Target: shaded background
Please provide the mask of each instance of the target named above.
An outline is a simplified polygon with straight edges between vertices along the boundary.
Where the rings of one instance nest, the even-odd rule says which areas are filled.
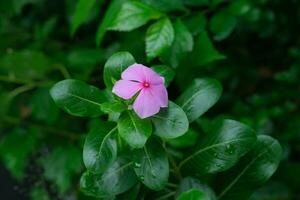
[[[145,50],[145,31],[143,27],[131,32],[110,32],[106,34],[100,46],[96,47],[95,36],[99,25],[111,1],[98,1],[75,34],[71,37],[71,29],[77,0],[0,0],[0,173],[0,196],[4,199],[31,199],[36,200],[59,199],[89,199],[79,192],[79,178],[83,169],[81,157],[82,144],[90,123],[97,119],[88,120],[69,116],[56,107],[49,95],[49,88],[57,81],[68,78],[80,79],[103,89],[102,71],[105,60],[114,52],[124,50],[131,52],[140,63],[146,63]],[[172,100],[196,77],[212,77],[221,81],[224,88],[222,97],[215,107],[198,121],[202,124],[218,115],[238,120],[248,124],[260,134],[268,134],[279,140],[284,150],[284,156],[279,168],[270,181],[252,196],[253,200],[263,200],[300,199],[300,163],[299,159],[300,143],[300,97],[300,51],[299,46],[300,2],[296,0],[238,0],[234,7],[232,1],[220,0],[217,6],[209,8],[206,4],[189,7],[189,17],[185,17],[185,12],[174,10],[169,11],[169,16],[181,16],[195,37],[194,50],[186,56],[176,69],[176,80],[172,83],[169,92]],[[208,61],[199,60],[197,55],[203,53],[203,41],[197,36],[202,30],[207,30],[209,38],[205,40],[207,46],[204,48]],[[141,0],[145,3],[163,8],[153,0]],[[221,16],[213,26],[211,21],[219,12]],[[149,64],[160,64],[161,60],[155,59]],[[227,59],[220,59],[219,54],[225,55]]]

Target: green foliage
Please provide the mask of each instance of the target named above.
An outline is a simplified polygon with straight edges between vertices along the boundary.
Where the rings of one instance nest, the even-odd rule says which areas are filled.
[[[271,0],[120,0],[104,1],[86,0],[40,0],[0,0],[0,147],[1,179],[7,187],[0,193],[5,199],[6,188],[20,188],[8,193],[16,193],[19,199],[114,199],[127,200],[150,199],[210,199],[292,200],[299,195],[299,132],[300,128],[299,111],[300,52],[299,45],[299,3],[295,1]],[[133,63],[140,63],[150,67],[165,79],[169,100],[168,107],[160,109],[159,113],[146,119],[139,119],[132,107],[137,94],[131,99],[125,100],[113,94],[111,90],[116,81],[120,80],[122,72]]]

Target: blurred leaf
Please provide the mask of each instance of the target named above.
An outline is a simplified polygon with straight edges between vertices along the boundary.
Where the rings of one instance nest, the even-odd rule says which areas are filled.
[[[118,13],[116,17],[111,23],[108,28],[109,30],[124,31],[130,31],[139,27],[145,24],[150,20],[153,19],[157,19],[161,17],[161,13],[153,8],[147,5],[137,1],[130,1],[123,3],[121,8]]]
[[[214,173],[226,170],[235,165],[241,157],[251,149],[255,143],[256,137],[254,131],[247,126],[236,121],[230,120],[222,120],[217,123],[213,125],[213,128],[207,136],[201,143],[195,152],[190,155],[180,163],[180,167],[183,167],[186,171],[193,172],[201,174],[210,173]]]
[[[190,6],[208,6],[210,1],[211,0],[183,0],[184,4]]]
[[[103,19],[99,25],[97,30],[96,37],[96,43],[98,47],[101,43],[105,34],[106,30],[111,24],[118,15],[119,12],[124,1],[126,0],[112,0],[109,6],[104,15]]]
[[[152,127],[150,119],[140,119],[134,112],[130,111],[127,111],[122,113],[118,121],[118,130],[121,137],[127,142],[130,147],[135,148],[142,148],[145,144],[147,140],[150,136],[152,132]]]
[[[126,68],[135,63],[135,59],[134,58],[130,53],[126,52],[119,52],[114,54],[106,61],[104,68],[103,76],[105,84],[109,90],[110,89],[113,87],[115,81],[119,80],[121,78],[121,74]]]
[[[184,20],[185,24],[191,33],[192,35],[196,35],[203,31],[205,31],[206,23],[207,25],[207,20],[204,14],[200,13],[199,13],[192,15]]]
[[[194,49],[193,50],[189,55],[187,58],[188,61],[193,60],[193,63],[191,63],[192,65],[197,66],[202,66],[215,61],[225,59],[225,56],[224,56],[217,51],[214,47],[207,33],[208,32],[202,31],[204,32],[201,32],[195,41]]]
[[[81,49],[76,49],[69,52],[67,56],[68,65],[70,65],[68,67],[73,69],[74,68],[78,68],[83,70],[86,69],[87,66],[93,66],[100,62],[102,62],[104,59],[104,53],[101,49],[83,48],[79,48]]]
[[[185,91],[176,101],[181,108],[183,109],[187,116],[190,123],[198,118],[216,103],[219,99],[221,95],[222,91],[222,87],[220,83],[216,80],[207,78],[204,78],[200,79],[195,79],[192,85],[189,86]]]
[[[115,123],[106,122],[102,122],[94,125],[91,129],[86,138],[85,143],[83,149],[83,160],[86,167],[90,172],[97,174],[104,172],[117,158],[117,141],[113,135],[116,131],[117,128]]]
[[[218,41],[225,39],[227,37],[231,34],[235,27],[237,22],[236,18],[229,13],[225,10],[217,13],[211,18],[209,26],[211,31],[214,35],[214,39]]]
[[[215,200],[217,199],[215,194],[213,190],[206,185],[202,183],[197,179],[190,177],[186,177],[181,180],[177,190],[176,192],[176,196],[178,196],[184,192],[186,192],[192,189],[197,189],[204,192],[207,199],[208,198],[210,200]]]
[[[235,16],[246,14],[251,8],[251,1],[247,0],[235,0],[237,1],[232,1],[228,9],[229,9],[229,12],[233,15],[237,15]]]
[[[157,141],[153,140],[149,140],[145,146],[141,149],[135,150],[134,155],[134,159],[135,161],[134,166],[134,170],[140,180],[149,188],[153,190],[160,190],[164,188],[168,181],[169,173],[169,167],[168,158],[166,153],[161,145]]]
[[[292,199],[292,197],[291,192],[289,187],[279,182],[269,182],[264,186],[260,188],[253,193],[249,199],[250,200],[270,200],[287,199]]]
[[[180,148],[184,148],[194,146],[196,143],[198,138],[198,134],[195,130],[191,129],[189,129],[185,134],[177,138],[172,139],[167,141],[169,145],[171,145],[173,147]]]
[[[182,193],[176,200],[210,200],[203,192],[197,189],[192,189]]]
[[[154,134],[162,138],[170,139],[172,138],[176,138],[180,136],[181,136],[187,132],[189,126],[189,122],[185,113],[179,106],[174,103],[170,101],[169,100],[169,104],[167,108],[162,108],[159,113],[151,117],[154,127]]]
[[[130,162],[127,158],[119,157],[113,164],[110,168],[109,168],[101,175],[96,175],[91,173],[87,171],[82,175],[80,183],[81,190],[87,195],[92,196],[99,198],[105,198],[112,197],[116,195],[120,194],[130,189],[137,182],[137,178],[132,168],[133,162]]]
[[[30,199],[33,200],[51,200],[51,199],[48,193],[44,188],[40,186],[39,188],[38,186],[34,188],[30,193]]]
[[[181,0],[171,0],[173,1],[165,0],[142,0],[142,2],[151,6],[163,12],[177,11],[181,11],[185,9]]]
[[[71,35],[74,35],[76,31],[79,27],[86,19],[89,15],[92,9],[96,2],[96,0],[78,0],[76,7],[76,9],[73,18],[71,22]]]
[[[49,89],[47,88],[43,88],[36,90],[32,96],[31,95],[30,101],[32,112],[32,116],[37,120],[39,120],[45,122],[49,124],[53,124],[57,119],[59,115],[59,111],[57,107],[51,97],[49,93]]]
[[[11,104],[12,98],[10,95],[11,94],[7,91],[1,91],[0,89],[0,108],[1,106],[0,113],[0,117],[5,116],[8,111]]]
[[[178,67],[179,64],[183,57],[185,57],[185,53],[192,51],[193,47],[193,37],[182,21],[178,19],[175,23],[174,25],[175,37],[171,47],[162,55],[162,59],[166,61],[168,64],[169,62],[171,66],[175,68]]]
[[[58,188],[60,193],[64,193],[71,187],[72,183],[72,179],[74,175],[80,171],[82,165],[81,164],[82,162],[81,157],[81,153],[79,149],[73,146],[66,146],[62,147],[58,147],[54,149],[51,153],[40,158],[40,161],[44,169],[44,175],[46,179],[55,183],[56,184]]]
[[[165,81],[165,86],[168,87],[174,78],[175,77],[175,73],[173,69],[165,65],[156,65],[152,67],[153,70],[161,76],[164,77]]]
[[[247,199],[257,188],[268,180],[273,174],[276,170],[279,164],[282,154],[282,150],[280,144],[274,139],[269,136],[260,135],[253,149],[244,156],[235,167],[224,173],[220,179],[224,183],[218,185],[222,185],[221,190],[219,194],[219,199],[223,200],[228,199],[232,200],[239,199]]]
[[[42,79],[52,68],[50,60],[42,53],[37,51],[25,50],[22,51],[9,53],[0,58],[0,64],[2,68],[2,69],[6,70],[6,74],[15,79],[17,79],[25,81],[29,81],[33,79]]]
[[[147,30],[146,37],[146,52],[148,60],[151,60],[156,57],[162,54],[167,48],[171,46],[174,39],[174,30],[171,21],[167,18],[163,18],[150,26]]]
[[[97,88],[93,86],[87,84],[79,80],[67,79],[57,83],[51,88],[50,93],[53,99],[57,105],[59,107],[68,113],[75,116],[84,117],[96,117],[103,114],[100,108],[101,104],[106,100],[105,94]]]
[[[27,160],[29,156],[36,147],[37,141],[37,137],[34,131],[32,130],[25,130],[16,128],[11,132],[0,140],[0,156],[3,161],[3,163],[6,167],[11,173],[13,177],[20,181],[24,178],[24,173],[26,165],[27,167],[28,162]]]

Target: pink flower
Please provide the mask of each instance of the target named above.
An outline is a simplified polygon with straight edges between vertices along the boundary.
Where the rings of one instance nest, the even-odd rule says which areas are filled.
[[[168,103],[168,94],[166,89],[164,85],[164,78],[160,76],[150,68],[140,64],[133,64],[124,71],[121,76],[122,79],[116,82],[113,88],[112,92],[118,96],[124,99],[131,99],[135,94],[139,92],[139,93],[133,104],[133,108],[140,118],[145,118],[154,115],[158,113],[161,107],[167,107]]]

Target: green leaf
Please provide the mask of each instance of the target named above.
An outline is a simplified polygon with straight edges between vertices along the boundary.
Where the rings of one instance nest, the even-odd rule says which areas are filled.
[[[225,10],[226,11],[217,12],[211,19],[209,23],[209,26],[210,30],[214,35],[214,39],[218,41],[222,40],[226,38],[231,34],[235,27],[237,23],[236,17],[233,16]]]
[[[220,177],[221,182],[219,183],[222,187],[221,191],[219,194],[219,199],[224,200],[233,200],[248,199],[253,192],[270,178],[276,170],[278,166],[281,159],[282,154],[282,150],[280,144],[274,139],[269,136],[263,135],[259,135],[257,142],[251,151],[250,151],[240,160],[238,164]]]
[[[75,12],[73,18],[71,22],[71,35],[75,35],[74,34],[80,25],[84,22],[91,12],[92,9],[96,2],[96,0],[79,0],[77,3]]]
[[[24,176],[25,168],[28,162],[27,159],[28,157],[31,153],[36,148],[37,142],[37,137],[34,131],[32,130],[15,129],[5,137],[1,137],[0,144],[0,156],[7,169],[9,170],[13,177],[20,181],[20,180],[24,178]]]
[[[116,17],[117,17],[122,5],[126,0],[112,0],[109,6],[104,15],[103,19],[99,25],[97,30],[96,37],[96,43],[98,47],[101,43],[106,32],[106,29],[109,27]]]
[[[214,61],[225,59],[226,57],[219,53],[215,48],[208,35],[206,31],[202,31],[199,35],[195,41],[195,43],[194,48],[192,52],[187,58],[188,62],[189,60],[193,60],[194,63],[191,63],[195,66],[201,66],[205,65]]]
[[[44,169],[44,175],[46,179],[55,183],[58,187],[60,193],[65,193],[72,185],[72,180],[74,175],[80,172],[82,160],[81,159],[81,153],[80,149],[73,146],[65,146],[63,147],[58,147],[53,150],[50,154],[43,156],[40,160],[41,163]]]
[[[133,148],[142,148],[145,144],[147,140],[150,136],[152,132],[152,127],[150,119],[140,119],[134,112],[130,111],[127,111],[122,113],[118,121],[118,130],[121,137]]]
[[[149,188],[153,190],[160,190],[164,188],[168,181],[169,173],[169,166],[168,159],[167,155],[162,146],[158,142],[153,139],[148,141],[144,148],[140,149],[134,151],[134,159],[135,161],[134,166],[134,170],[139,179]]]
[[[199,134],[194,130],[193,129],[189,129],[185,134],[177,138],[172,139],[167,141],[169,145],[170,145],[176,148],[184,148],[194,146],[196,144],[198,137]]]
[[[160,12],[149,6],[140,2],[136,1],[134,1],[124,2],[116,17],[111,23],[109,27],[108,28],[109,30],[126,31],[130,31],[139,27],[145,24],[150,20],[153,19],[157,19],[161,17],[162,15]]]
[[[156,65],[152,67],[153,70],[161,76],[165,78],[165,86],[168,87],[174,78],[175,77],[175,73],[173,69],[165,65]]]
[[[184,24],[179,18],[175,23],[174,25],[175,37],[171,47],[162,55],[162,59],[167,62],[173,67],[178,67],[178,66],[183,58],[185,57],[186,53],[192,51],[193,47],[193,37],[192,35]]]
[[[156,57],[162,54],[167,48],[171,46],[174,39],[174,30],[171,21],[167,18],[166,17],[162,19],[151,25],[148,29],[146,35],[146,52],[148,60],[151,60]]]
[[[197,189],[192,189],[190,190],[189,190],[181,194],[176,200],[210,200],[203,192]]]
[[[197,189],[201,191],[205,194],[205,197],[209,200],[215,200],[217,199],[215,194],[213,190],[208,186],[205,184],[201,182],[197,179],[190,177],[186,177],[181,180],[176,192],[176,195],[174,196],[179,196],[179,195],[192,189]]]
[[[171,0],[173,1],[167,0],[142,0],[142,2],[151,6],[163,12],[180,11],[184,10],[185,9],[183,4],[181,0]]]
[[[195,79],[193,83],[186,90],[176,101],[179,106],[183,109],[187,116],[189,120],[189,122],[191,122],[197,119],[216,103],[219,99],[221,95],[222,91],[222,87],[220,83],[216,80],[207,78],[204,78],[200,79]]]
[[[78,48],[69,52],[67,56],[68,68],[75,69],[73,68],[81,70],[86,68],[87,67],[94,66],[99,63],[103,61],[104,59],[103,51],[101,49],[87,48]]]
[[[199,148],[180,163],[180,167],[190,172],[192,171],[200,174],[213,173],[224,171],[235,165],[241,157],[247,153],[254,145],[256,141],[256,136],[254,131],[249,127],[236,121],[230,120],[221,120],[214,124],[213,128],[207,136],[202,142],[199,146]]]
[[[95,117],[99,116],[103,113],[100,108],[102,102],[106,100],[105,96],[98,88],[89,85],[79,80],[68,79],[59,82],[54,85],[50,91],[51,96],[57,105],[62,109],[68,113],[75,116],[86,117]]]
[[[133,162],[130,162],[127,158],[123,157],[119,157],[102,175],[97,175],[87,171],[82,176],[80,181],[80,185],[81,189],[85,194],[99,198],[103,198],[112,197],[116,195],[120,194],[128,190],[137,183],[137,178],[132,167]]]
[[[247,13],[251,8],[251,2],[247,0],[235,0],[237,1],[232,1],[228,9],[231,14],[235,16],[239,16]]]
[[[118,113],[126,110],[128,106],[126,106],[123,102],[119,101],[115,101],[117,102],[106,102],[102,104],[101,105],[101,110],[105,113]]]
[[[115,123],[105,122],[99,122],[93,126],[91,130],[87,135],[83,149],[83,160],[86,167],[91,172],[96,174],[101,173],[107,169],[117,158],[117,142],[113,134],[116,133],[117,127]]]
[[[179,106],[174,103],[170,101],[169,100],[169,104],[167,108],[162,108],[159,113],[151,117],[151,119],[154,125],[154,134],[162,138],[170,139],[172,138],[176,138],[183,135],[184,134],[188,131],[189,123],[189,122],[185,113]]]
[[[113,87],[115,81],[119,80],[121,77],[121,73],[129,66],[135,63],[135,60],[131,54],[127,52],[119,52],[114,54],[107,60],[107,61],[105,64],[103,73],[105,85],[110,89]]]

